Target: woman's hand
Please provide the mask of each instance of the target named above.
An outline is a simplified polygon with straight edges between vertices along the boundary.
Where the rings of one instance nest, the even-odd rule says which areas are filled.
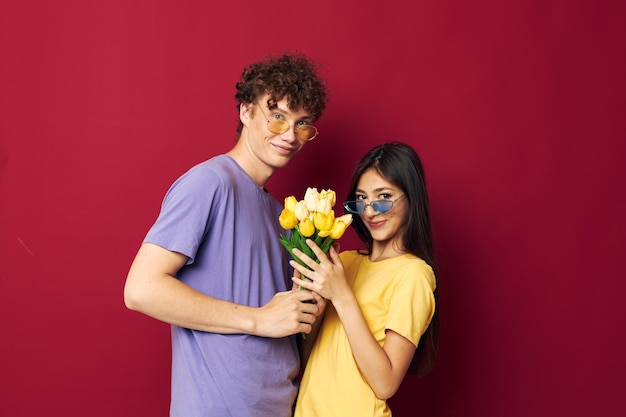
[[[313,314],[317,322],[317,320],[324,314],[326,306],[326,299],[319,294],[313,291],[311,291],[313,298],[309,303],[315,304],[318,308],[317,312]],[[296,283],[294,279],[292,279],[293,282],[292,291],[300,291],[303,287]],[[301,281],[301,274],[298,270],[294,270],[294,277]]]
[[[305,276],[308,279],[303,280],[297,276],[292,279],[295,284],[312,291],[329,300],[336,300],[347,292],[351,292],[345,277],[344,268],[338,253],[332,246],[327,256],[312,240],[307,240],[307,244],[313,251],[318,259],[319,263],[309,257],[301,251],[294,249],[294,254],[308,267],[307,269],[291,259],[290,263],[294,270]]]

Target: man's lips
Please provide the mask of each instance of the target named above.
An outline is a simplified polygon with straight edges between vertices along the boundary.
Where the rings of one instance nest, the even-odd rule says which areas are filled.
[[[285,155],[289,155],[297,151],[295,149],[291,147],[287,147],[274,144],[271,145],[281,154]]]

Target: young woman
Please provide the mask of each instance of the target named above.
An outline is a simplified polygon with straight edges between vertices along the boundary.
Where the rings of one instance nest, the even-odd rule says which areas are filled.
[[[316,292],[327,300],[324,319],[317,321],[313,332],[303,341],[302,360],[306,365],[295,410],[295,417],[370,416],[392,416],[386,400],[395,394],[407,372],[425,375],[431,368],[435,357],[438,327],[436,279],[428,199],[421,161],[413,148],[401,143],[388,143],[372,149],[363,157],[354,174],[345,209],[354,214],[353,226],[365,246],[363,250],[338,253],[333,247],[326,256],[313,242],[308,242],[319,259],[319,264],[299,251],[295,254],[308,265],[307,269],[291,261],[297,276],[293,278],[295,284]],[[299,274],[307,275],[308,280],[298,279]]]

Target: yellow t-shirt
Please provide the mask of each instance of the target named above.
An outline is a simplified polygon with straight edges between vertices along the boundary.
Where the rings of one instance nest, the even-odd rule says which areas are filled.
[[[404,255],[373,263],[368,258],[352,250],[341,254],[349,284],[352,288],[370,330],[382,347],[385,342],[385,330],[390,329],[408,339],[416,346],[431,320],[435,309],[433,292],[436,285],[432,268],[421,259],[413,255]],[[360,373],[343,327],[333,306],[328,303],[325,318],[305,369],[296,406],[295,417],[373,417],[392,416],[385,400],[378,399]]]

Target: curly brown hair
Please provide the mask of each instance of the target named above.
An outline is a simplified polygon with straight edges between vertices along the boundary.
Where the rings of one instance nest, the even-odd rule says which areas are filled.
[[[287,98],[289,109],[294,110],[301,108],[310,113],[315,120],[319,119],[326,106],[327,92],[324,80],[317,75],[317,65],[302,54],[284,54],[277,57],[270,57],[263,61],[251,64],[243,70],[240,81],[236,85],[236,91],[235,98],[238,103],[238,108],[243,104],[255,103],[260,96],[267,94],[270,96],[267,103],[269,109],[276,108],[278,101]],[[243,126],[240,120],[236,132],[241,133]]]

